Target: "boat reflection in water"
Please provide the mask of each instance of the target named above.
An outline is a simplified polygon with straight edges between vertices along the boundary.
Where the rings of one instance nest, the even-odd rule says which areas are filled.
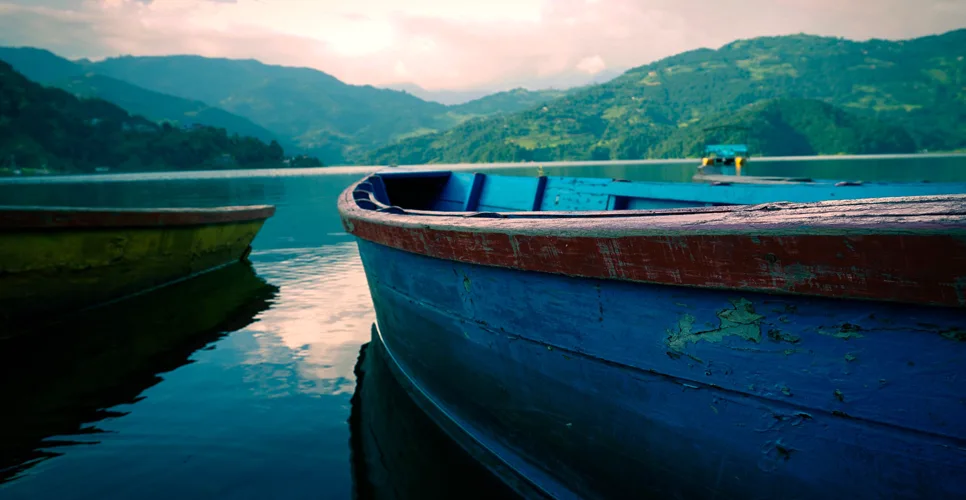
[[[406,499],[497,499],[510,499],[518,497],[445,435],[410,398],[393,375],[387,363],[386,353],[373,328],[373,341],[362,347],[355,370],[357,381],[349,420],[352,452],[352,469],[355,486],[355,498],[361,500]]]
[[[249,263],[238,262],[182,282],[89,311],[26,335],[0,341],[0,446],[0,482],[16,478],[19,473],[45,459],[58,456],[57,447],[82,443],[53,437],[97,433],[101,431],[87,424],[124,414],[106,409],[137,401],[141,393],[161,380],[159,375],[191,362],[189,356],[229,332],[249,325],[258,313],[268,308],[278,289],[257,276]]]

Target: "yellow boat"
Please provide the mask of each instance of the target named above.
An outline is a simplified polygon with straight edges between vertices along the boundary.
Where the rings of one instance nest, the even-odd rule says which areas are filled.
[[[11,336],[25,329],[67,313],[99,305],[187,278],[248,257],[251,243],[266,220],[274,214],[274,206],[239,206],[215,208],[135,209],[52,207],[0,207],[0,338]]]

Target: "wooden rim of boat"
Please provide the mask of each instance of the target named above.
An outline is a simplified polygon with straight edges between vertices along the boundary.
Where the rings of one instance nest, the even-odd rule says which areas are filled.
[[[264,220],[274,215],[276,207],[269,205],[253,205],[207,208],[112,208],[64,207],[0,206],[0,230],[23,229],[55,229],[139,227],[164,227],[191,226],[235,223]]]
[[[750,206],[578,212],[444,212],[406,209],[391,205],[377,173],[347,188],[339,199],[339,210],[346,230],[361,239],[413,253],[446,260],[579,277],[694,287],[889,301],[966,308],[966,195],[950,195],[829,201],[813,203],[772,203]]]

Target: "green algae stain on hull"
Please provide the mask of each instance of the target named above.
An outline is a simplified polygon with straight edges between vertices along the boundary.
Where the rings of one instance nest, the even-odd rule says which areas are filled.
[[[715,343],[720,342],[727,336],[735,336],[754,343],[759,343],[761,339],[761,328],[760,324],[764,316],[756,313],[752,302],[742,298],[731,301],[733,307],[720,310],[716,314],[720,322],[718,327],[709,330],[695,331],[693,327],[695,320],[693,316],[686,314],[679,320],[675,330],[668,330],[668,337],[665,342],[672,351],[682,352],[688,343],[696,343],[702,340]]]
[[[53,314],[58,315],[102,304],[218,268],[246,258],[251,243],[265,222],[266,217],[251,218],[207,224],[171,224],[135,227],[60,227],[52,229],[16,228],[0,231],[0,320],[5,326],[0,337],[12,336],[45,321],[44,317]]]

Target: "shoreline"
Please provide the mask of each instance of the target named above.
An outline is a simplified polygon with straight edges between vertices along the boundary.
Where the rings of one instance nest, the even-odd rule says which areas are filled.
[[[533,168],[600,166],[636,166],[698,163],[701,158],[685,158],[679,159],[605,160],[533,162],[453,163],[390,166],[386,165],[350,165],[298,168],[268,168],[176,171],[164,171],[111,173],[34,175],[30,176],[0,176],[0,184],[41,183],[66,183],[78,181],[119,182],[128,181],[209,179],[251,177],[288,177],[347,174],[364,174],[386,169],[411,170],[453,170]],[[966,152],[945,153],[868,155],[777,156],[773,157],[754,156],[749,158],[755,162],[816,162],[840,160],[855,161],[954,158],[966,158]]]

